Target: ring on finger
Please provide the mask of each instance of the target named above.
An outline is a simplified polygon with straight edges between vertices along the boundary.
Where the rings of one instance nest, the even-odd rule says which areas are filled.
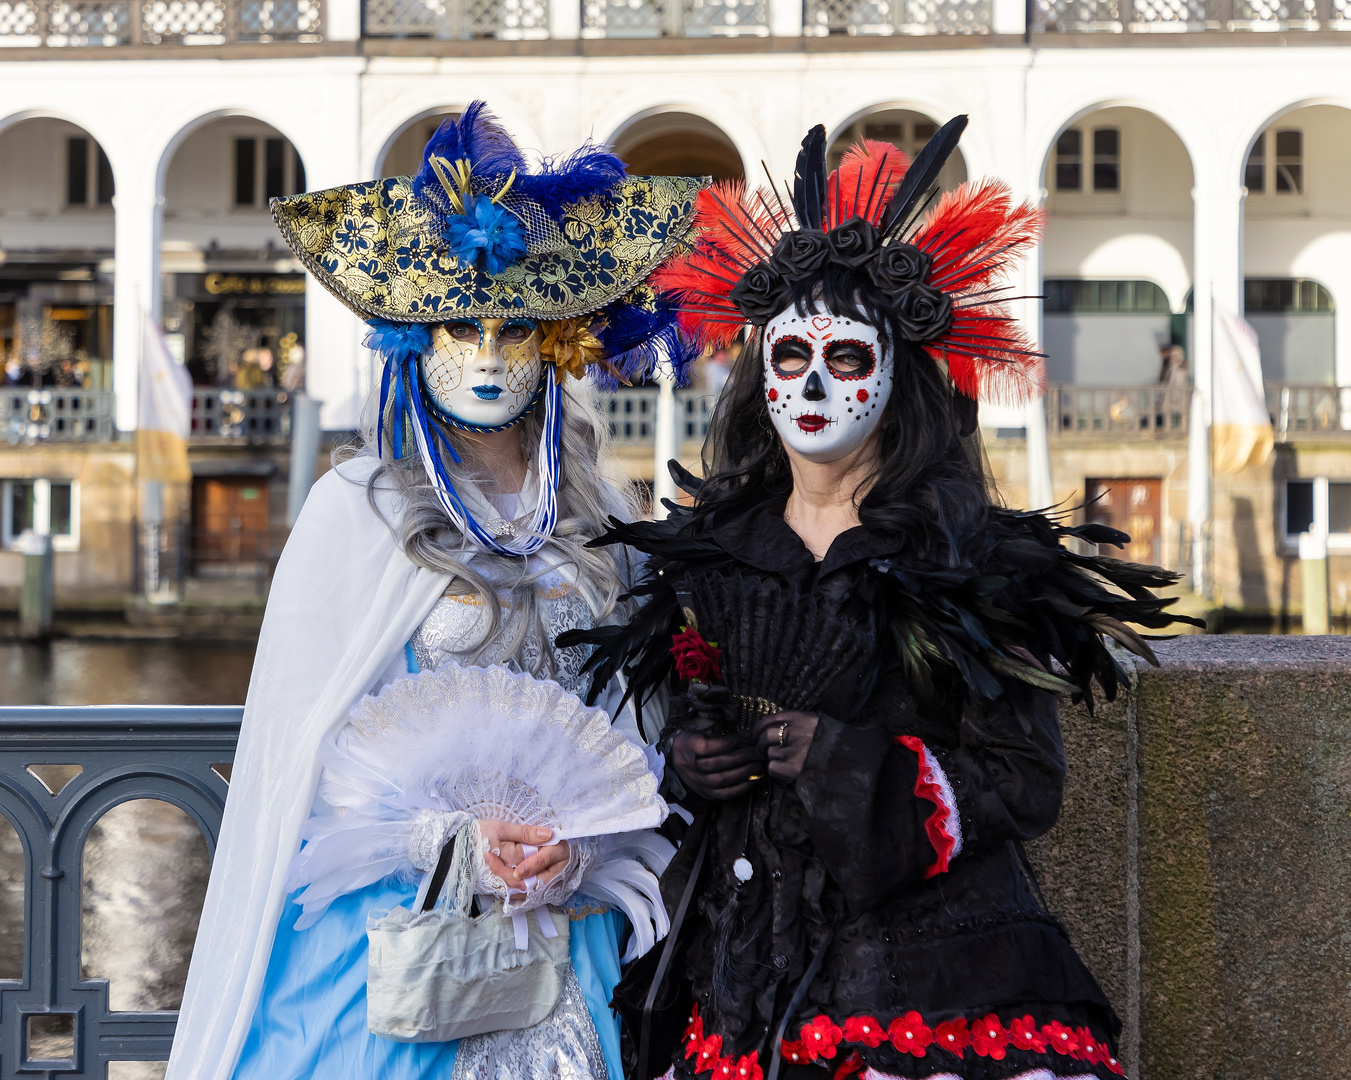
[[[782,721],[778,728],[778,744],[780,748],[786,746],[786,737],[788,729],[790,725],[790,721]]]

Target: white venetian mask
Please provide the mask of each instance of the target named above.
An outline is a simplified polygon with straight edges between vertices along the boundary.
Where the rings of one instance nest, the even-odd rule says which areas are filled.
[[[541,338],[535,323],[529,319],[467,318],[435,326],[432,333],[433,350],[419,361],[422,382],[438,413],[468,428],[499,428],[514,422],[524,416],[540,385],[543,363],[540,350]]]
[[[863,443],[875,428],[893,389],[892,349],[883,346],[875,326],[828,313],[800,314],[793,305],[767,322],[764,343],[765,392],[772,422],[784,444],[808,460],[823,463],[840,459]]]

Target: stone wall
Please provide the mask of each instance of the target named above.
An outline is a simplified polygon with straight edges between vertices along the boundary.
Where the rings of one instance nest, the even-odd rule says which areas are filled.
[[[1083,707],[1065,708],[1062,716],[1071,768],[1061,823],[1031,851],[1050,905],[1062,918],[1126,1024],[1121,1050],[1129,1075],[1145,1080],[1322,1080],[1347,1074],[1339,1033],[1351,1025],[1351,750],[1351,638],[1211,636],[1159,643],[1160,669],[1142,667],[1136,689],[1090,714]]]

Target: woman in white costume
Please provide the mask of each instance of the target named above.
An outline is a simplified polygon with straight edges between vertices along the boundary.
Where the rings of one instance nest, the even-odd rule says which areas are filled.
[[[626,502],[603,478],[601,421],[592,403],[566,389],[564,374],[608,386],[645,377],[662,361],[682,380],[691,352],[677,335],[672,312],[645,283],[688,230],[700,179],[627,177],[618,158],[592,146],[534,172],[497,122],[478,103],[433,135],[418,174],[273,200],[273,214],[285,238],[312,273],[371,326],[367,343],[384,360],[380,394],[363,450],[351,454],[315,485],[279,563],[258,648],[232,781],[167,1080],[489,1080],[619,1080],[619,1031],[608,1005],[623,950],[634,956],[665,931],[665,913],[637,888],[614,888],[618,855],[587,838],[550,844],[550,830],[481,819],[477,888],[528,907],[547,903],[571,912],[571,974],[557,1008],[537,1027],[442,1042],[396,1042],[367,1030],[367,914],[412,902],[447,835],[425,814],[375,852],[344,830],[334,747],[355,745],[349,721],[365,695],[443,665],[501,666],[579,693],[586,649],[557,649],[557,633],[611,621],[633,570],[624,554],[584,546]],[[623,736],[644,743],[618,682],[600,703]],[[659,863],[662,842],[653,840],[644,858]]]

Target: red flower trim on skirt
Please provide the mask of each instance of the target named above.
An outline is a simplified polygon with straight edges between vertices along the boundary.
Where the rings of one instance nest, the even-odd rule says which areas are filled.
[[[801,1027],[797,1040],[784,1039],[780,1051],[784,1063],[804,1065],[823,1059],[829,1061],[841,1056],[834,1071],[835,1080],[844,1080],[864,1065],[858,1052],[841,1045],[851,1043],[872,1048],[888,1041],[897,1052],[925,1058],[930,1049],[942,1049],[964,1060],[966,1052],[1001,1061],[1010,1049],[1068,1058],[1124,1076],[1121,1065],[1106,1046],[1085,1027],[1071,1028],[1054,1020],[1039,1026],[1030,1015],[1011,1020],[1006,1027],[994,1012],[970,1021],[961,1017],[930,1026],[917,1011],[911,1011],[884,1025],[874,1017],[851,1017],[838,1026],[826,1015],[819,1015]],[[696,1002],[684,1034],[686,1060],[692,1059],[695,1073],[711,1072],[713,1080],[763,1080],[756,1052],[738,1059],[721,1053],[722,1037],[716,1034],[705,1037],[703,1021]],[[861,1080],[885,1080],[889,1075],[863,1067]],[[1025,1074],[1029,1080],[1045,1075],[1047,1071],[1034,1069]]]
[[[930,878],[948,871],[951,859],[962,851],[962,837],[958,809],[951,786],[941,765],[920,739],[914,736],[898,736],[896,741],[914,752],[918,758],[918,773],[914,791],[917,797],[932,802],[936,807],[925,822],[926,834],[937,855],[936,861],[925,871],[924,878]]]

